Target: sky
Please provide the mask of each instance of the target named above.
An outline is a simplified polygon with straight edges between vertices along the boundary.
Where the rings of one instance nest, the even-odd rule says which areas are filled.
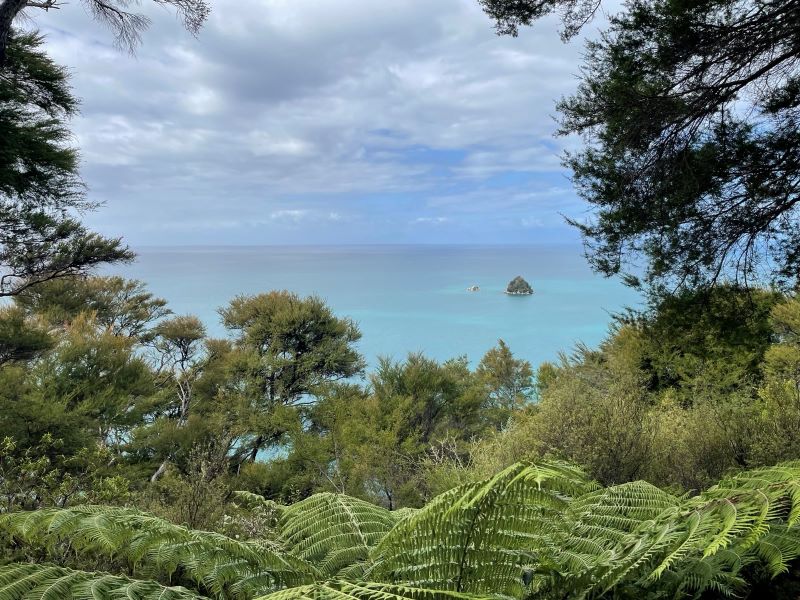
[[[74,0],[56,11],[29,13],[46,36],[50,56],[70,68],[74,90],[83,105],[72,123],[90,196],[104,205],[84,220],[101,233],[123,237],[132,245],[439,243],[535,243],[578,240],[562,215],[582,218],[587,213],[560,164],[560,153],[578,140],[555,138],[555,102],[576,88],[583,41],[560,42],[557,19],[547,18],[513,38],[495,36],[493,25],[474,0],[215,0],[209,20],[196,38],[185,32],[172,11],[147,0],[140,7],[153,21],[134,57],[113,47],[113,34],[90,18],[80,1]]]

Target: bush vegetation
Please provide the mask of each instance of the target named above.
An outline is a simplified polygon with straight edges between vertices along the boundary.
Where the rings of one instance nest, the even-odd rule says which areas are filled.
[[[231,334],[223,339],[210,338],[196,317],[174,315],[140,283],[113,278],[73,277],[35,286],[0,312],[17,330],[45,332],[47,342],[34,351],[8,350],[0,369],[0,540],[7,565],[0,573],[0,598],[46,598],[50,588],[79,597],[95,588],[110,598],[122,593],[227,598],[334,596],[424,597],[465,593],[483,597],[704,596],[790,589],[795,562],[797,505],[800,410],[800,301],[791,295],[729,286],[654,302],[647,311],[619,315],[599,348],[580,347],[535,371],[501,341],[472,368],[465,357],[439,362],[415,353],[400,361],[384,360],[368,375],[354,345],[360,334],[353,322],[334,316],[321,300],[280,292],[236,298],[220,312]]]
[[[361,334],[353,321],[334,314],[321,299],[280,291],[236,297],[219,311],[227,334],[214,339],[195,315],[176,315],[141,282],[93,274],[96,265],[133,259],[128,247],[86,229],[79,217],[96,206],[86,197],[67,121],[77,108],[64,71],[45,55],[39,35],[12,32],[11,20],[27,3],[22,0],[0,0],[0,568],[0,600],[151,598],[394,600],[566,598],[797,598],[800,590],[800,300],[794,285],[800,245],[796,222],[798,82],[794,1],[633,1],[589,51],[578,95],[561,103],[564,131],[585,134],[587,147],[568,159],[581,193],[598,210],[595,221],[580,225],[596,268],[607,275],[624,273],[632,259],[644,257],[648,307],[615,316],[607,337],[596,349],[582,345],[535,369],[500,340],[474,367],[463,355],[441,362],[417,353],[398,361],[383,358],[369,374],[356,346]],[[565,15],[565,37],[573,36],[601,5],[596,0],[480,0],[504,34],[557,9]],[[111,12],[119,40],[133,44],[147,22],[122,2],[87,3],[101,20]],[[205,1],[160,1],[176,8],[192,32],[208,14]],[[755,288],[751,281],[765,264],[776,287]]]

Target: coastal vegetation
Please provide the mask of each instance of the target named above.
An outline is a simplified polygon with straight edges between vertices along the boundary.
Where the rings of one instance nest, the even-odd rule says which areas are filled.
[[[412,598],[454,593],[552,598],[602,594],[619,597],[737,593],[791,594],[800,544],[796,529],[800,411],[800,301],[789,295],[730,286],[684,294],[653,304],[647,312],[618,316],[599,348],[580,347],[535,370],[500,341],[472,368],[464,356],[440,363],[416,353],[399,362],[385,359],[369,374],[355,348],[360,333],[353,322],[334,315],[319,299],[280,292],[234,298],[220,313],[230,334],[221,340],[209,337],[198,318],[175,315],[141,283],[114,277],[71,277],[40,284],[16,296],[0,315],[3,348],[0,372],[0,538],[0,598],[44,598],[51,587],[80,596],[95,588],[111,598],[129,589],[175,597],[253,598],[275,592],[287,597],[386,594]],[[448,572],[451,556],[461,543],[462,575]],[[322,518],[342,519],[328,528]]]
[[[707,592],[735,594],[782,574],[800,553],[800,539],[794,526],[799,510],[796,489],[800,466],[794,463],[740,473],[693,497],[675,496],[642,481],[604,488],[591,481],[580,469],[557,462],[516,463],[491,478],[455,487],[419,510],[392,511],[343,494],[320,493],[286,506],[253,494],[234,494],[239,517],[261,526],[258,530],[230,535],[189,529],[134,509],[97,506],[46,509],[0,515],[0,532],[14,542],[11,561],[0,568],[0,599],[69,597],[79,600],[103,597],[194,599],[387,599],[551,598],[609,596],[622,598],[698,596]]]
[[[0,256],[0,298],[14,295],[42,281],[81,273],[99,264],[129,260],[134,256],[119,240],[105,238],[88,230],[74,216],[92,209],[79,176],[77,150],[67,145],[71,135],[67,120],[76,112],[78,103],[69,89],[66,70],[53,63],[42,50],[43,39],[35,34],[19,34],[11,37],[8,44],[8,59],[0,78],[0,102],[3,110],[0,125]]]
[[[797,234],[797,2],[644,0],[631,2],[588,51],[578,94],[562,103],[563,132],[584,134],[586,147],[567,157],[579,191],[597,211],[581,224],[592,264],[605,275],[622,275],[627,264],[646,263],[643,277],[625,276],[647,294],[645,308],[614,315],[606,338],[596,349],[579,344],[552,362],[532,366],[500,340],[474,365],[456,349],[444,363],[415,352],[398,361],[383,357],[369,373],[358,350],[359,326],[318,299],[280,290],[235,297],[218,311],[226,333],[217,339],[195,315],[177,315],[141,281],[97,275],[93,268],[134,258],[123,242],[91,232],[79,217],[94,208],[79,177],[68,121],[76,108],[65,71],[46,56],[41,36],[11,30],[11,20],[26,2],[0,1],[0,382],[0,600],[151,598],[421,600],[487,598],[797,598],[800,586],[800,299],[796,294]],[[574,35],[601,5],[597,2],[480,0],[502,33],[511,33],[554,10],[563,10],[565,38]],[[128,43],[144,25],[122,2],[86,3]],[[194,32],[208,11],[204,2],[171,2]],[[531,289],[522,279],[511,292]]]

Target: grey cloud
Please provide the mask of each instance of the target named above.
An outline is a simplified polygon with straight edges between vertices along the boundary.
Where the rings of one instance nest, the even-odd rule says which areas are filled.
[[[269,230],[283,224],[269,215],[291,210],[309,210],[312,215],[338,214],[340,218],[314,218],[315,226],[334,228],[331,235],[349,235],[352,223],[391,223],[393,211],[402,211],[406,223],[413,221],[413,207],[424,208],[437,198],[451,197],[451,211],[479,212],[511,195],[536,204],[542,199],[528,196],[530,181],[513,190],[493,190],[483,184],[491,177],[508,172],[559,173],[558,148],[571,142],[551,140],[553,101],[573,88],[581,44],[561,45],[555,21],[546,20],[516,39],[496,37],[475,0],[398,0],[382,3],[366,0],[241,0],[235,3],[217,2],[209,22],[197,40],[187,35],[168,11],[143,3],[154,22],[135,58],[112,49],[110,35],[84,15],[79,3],[38,19],[55,59],[73,68],[76,93],[83,98],[82,116],[74,123],[90,188],[106,205],[94,222],[139,242],[196,241],[183,233],[222,224],[233,242],[238,240],[236,228],[247,221]],[[419,156],[418,148],[462,153],[453,163]],[[456,222],[443,214],[442,228]],[[564,194],[558,201],[575,203]]]

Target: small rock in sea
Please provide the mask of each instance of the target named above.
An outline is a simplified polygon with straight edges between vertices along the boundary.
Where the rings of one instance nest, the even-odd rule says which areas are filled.
[[[533,295],[533,289],[527,281],[520,276],[517,276],[509,283],[505,293],[511,295]]]

